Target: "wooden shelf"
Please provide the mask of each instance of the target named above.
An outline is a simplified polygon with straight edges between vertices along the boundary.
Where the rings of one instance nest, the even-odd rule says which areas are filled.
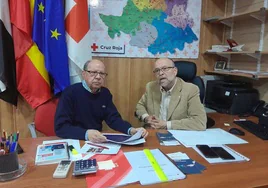
[[[249,73],[237,72],[219,71],[205,71],[206,74],[218,75],[233,76],[245,77],[253,79],[257,79],[268,78],[268,75],[263,74],[259,73],[258,75],[258,73],[254,74]]]
[[[205,54],[211,54],[218,55],[223,57],[228,58],[228,56],[233,55],[246,55],[254,58],[257,59],[261,56],[259,55],[268,55],[268,52],[266,51],[241,51],[239,52],[205,52]]]
[[[268,11],[267,8],[263,7],[256,11],[250,11],[239,14],[237,14],[220,18],[221,17],[216,16],[204,19],[204,21],[205,21],[209,23],[221,23],[226,25],[230,27],[231,27],[232,23],[234,20],[249,16],[261,21],[264,22],[265,20],[264,18],[267,11]]]
[[[260,53],[260,52],[255,51],[257,52],[251,51],[241,51],[239,52],[205,52],[205,54],[212,54],[221,55],[219,54],[226,55],[243,55],[250,54],[254,54],[257,53],[255,52]]]

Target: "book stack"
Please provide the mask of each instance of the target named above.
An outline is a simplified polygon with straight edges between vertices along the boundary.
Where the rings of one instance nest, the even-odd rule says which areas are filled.
[[[206,51],[209,52],[225,52],[229,50],[230,49],[229,45],[212,45],[212,48]]]

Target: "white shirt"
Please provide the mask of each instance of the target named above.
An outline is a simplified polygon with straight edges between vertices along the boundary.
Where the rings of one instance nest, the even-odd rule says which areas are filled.
[[[161,98],[160,111],[159,115],[159,119],[162,120],[167,121],[167,122],[167,129],[171,129],[171,121],[168,121],[167,120],[167,115],[170,101],[171,97],[171,93],[176,84],[177,80],[177,77],[175,81],[175,82],[171,89],[169,91],[165,91],[164,88],[160,87],[160,91],[162,95]],[[142,117],[143,120],[150,115],[148,114],[143,114]]]
[[[167,129],[171,129],[171,121],[168,121],[167,120],[167,115],[170,102],[171,97],[171,93],[176,84],[177,80],[177,77],[175,81],[175,82],[171,89],[167,91],[165,91],[161,86],[160,91],[162,94],[160,108],[159,119],[162,120],[167,121],[167,123]]]

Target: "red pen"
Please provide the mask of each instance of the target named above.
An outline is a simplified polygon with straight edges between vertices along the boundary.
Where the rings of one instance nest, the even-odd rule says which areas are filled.
[[[107,147],[103,146],[91,143],[87,143],[87,144],[97,147],[105,149],[110,149]]]

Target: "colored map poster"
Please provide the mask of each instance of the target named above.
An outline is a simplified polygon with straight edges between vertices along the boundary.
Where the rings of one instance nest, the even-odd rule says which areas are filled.
[[[178,58],[198,58],[200,33],[201,5],[201,0],[89,0],[90,20],[90,27],[92,42],[91,47],[93,56],[114,57],[132,57],[157,58],[161,57]]]

